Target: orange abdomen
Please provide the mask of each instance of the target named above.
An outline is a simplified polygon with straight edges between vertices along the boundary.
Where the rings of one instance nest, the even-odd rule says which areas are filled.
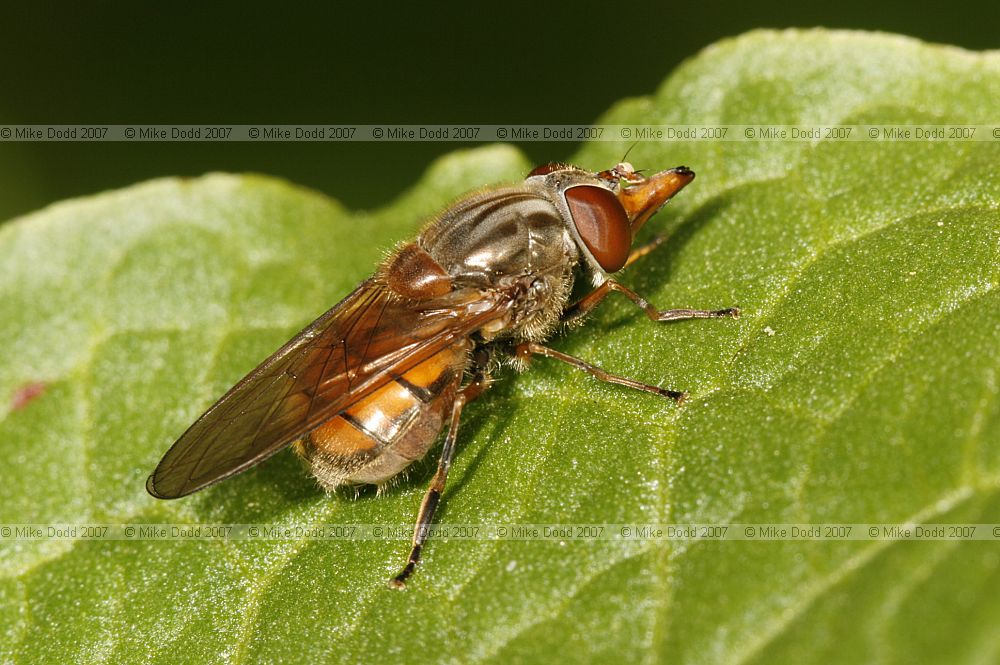
[[[361,399],[307,435],[296,444],[296,450],[310,462],[312,472],[327,490],[343,484],[381,484],[395,476],[413,462],[423,457],[432,446],[447,419],[469,361],[470,340],[463,339],[431,356]]]

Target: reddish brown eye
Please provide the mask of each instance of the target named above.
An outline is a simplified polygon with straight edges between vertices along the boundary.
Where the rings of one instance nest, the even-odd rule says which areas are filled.
[[[527,177],[540,176],[547,175],[552,172],[566,168],[563,164],[556,162],[552,162],[547,164],[536,167],[529,173]]]
[[[629,254],[632,242],[631,226],[626,212],[614,193],[601,187],[584,185],[571,188],[564,192],[575,227],[586,246],[603,270],[610,272],[616,272],[624,266]]]

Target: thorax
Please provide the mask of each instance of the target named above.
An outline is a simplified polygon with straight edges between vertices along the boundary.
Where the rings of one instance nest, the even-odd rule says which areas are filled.
[[[455,204],[425,229],[417,241],[453,278],[456,286],[504,290],[514,301],[510,316],[482,331],[488,337],[506,335],[535,340],[545,337],[556,324],[572,290],[573,270],[579,259],[578,251],[555,205],[543,194],[524,188],[509,188],[475,194]]]

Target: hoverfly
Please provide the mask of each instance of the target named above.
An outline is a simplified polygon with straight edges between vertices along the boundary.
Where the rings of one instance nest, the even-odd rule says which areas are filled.
[[[182,497],[251,468],[290,444],[307,461],[320,484],[328,490],[344,485],[384,484],[427,453],[444,427],[447,431],[436,471],[420,506],[408,561],[390,585],[402,589],[418,562],[453,459],[463,407],[490,386],[490,368],[504,358],[522,370],[535,354],[563,361],[599,379],[681,401],[686,394],[618,376],[541,344],[560,325],[581,319],[613,291],[623,294],[655,321],[738,316],[739,310],[657,309],[638,294],[610,277],[657,244],[632,249],[635,232],[695,175],[683,165],[645,178],[626,162],[598,173],[555,162],[532,170],[522,184],[470,193],[440,213],[413,241],[399,247],[372,276],[258,366],[207,410],[168,450],[146,483],[148,493],[163,500]],[[596,288],[573,304],[568,301],[577,272],[591,275]]]

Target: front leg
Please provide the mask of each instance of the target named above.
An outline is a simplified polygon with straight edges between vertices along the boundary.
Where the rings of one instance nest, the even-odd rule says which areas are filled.
[[[729,308],[717,310],[677,309],[660,310],[636,293],[613,279],[609,278],[601,285],[565,310],[562,316],[561,320],[566,323],[574,321],[586,315],[605,299],[613,291],[622,293],[643,310],[651,320],[659,322],[672,321],[700,318],[718,318],[731,317],[735,319],[739,317],[740,312],[739,308]]]

